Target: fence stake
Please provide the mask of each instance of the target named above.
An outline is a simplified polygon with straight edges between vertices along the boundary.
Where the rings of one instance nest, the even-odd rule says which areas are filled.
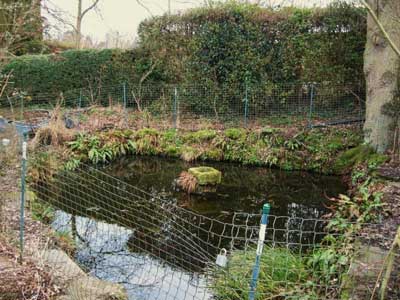
[[[21,264],[23,260],[24,244],[24,235],[25,219],[24,221],[25,216],[24,212],[25,206],[25,188],[26,190],[25,183],[26,171],[27,149],[26,134],[23,135],[22,152],[22,158],[21,179],[21,190],[20,197],[21,195],[20,219],[20,262]]]
[[[245,86],[245,96],[244,103],[245,101],[244,114],[244,126],[247,127],[248,111],[248,82],[246,79]]]
[[[24,120],[24,96],[21,96],[21,113],[20,117],[21,121]]]
[[[313,125],[312,124],[313,107],[314,105],[314,85],[312,82],[310,85],[311,90],[310,93],[310,103],[309,120],[309,125],[308,123],[309,128],[312,128]]]
[[[267,226],[269,213],[270,211],[270,205],[268,204],[264,204],[263,209],[261,220],[259,235],[258,243],[257,247],[255,264],[253,270],[251,284],[250,282],[249,300],[254,300],[255,298],[255,293],[259,274],[260,266],[261,255],[262,255]]]
[[[178,90],[176,86],[174,89],[174,96],[173,113],[173,124],[175,130],[177,127],[177,114],[178,98]]]
[[[80,95],[78,101],[78,108],[80,109],[82,106],[82,95],[83,93],[81,88],[80,93]]]
[[[125,111],[127,107],[127,95],[126,86],[126,82],[124,82],[123,85],[123,107]]]

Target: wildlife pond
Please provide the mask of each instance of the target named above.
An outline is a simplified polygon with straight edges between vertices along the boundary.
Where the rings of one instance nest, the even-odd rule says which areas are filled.
[[[39,198],[52,204],[56,210],[52,226],[58,231],[71,233],[76,243],[75,259],[85,270],[102,279],[123,284],[127,289],[130,299],[209,299],[211,294],[206,288],[208,271],[222,247],[229,250],[246,248],[246,241],[256,241],[261,209],[264,203],[271,203],[271,213],[267,236],[276,242],[299,247],[320,241],[323,236],[323,222],[317,221],[329,212],[329,198],[345,192],[346,188],[338,177],[300,172],[288,172],[266,168],[224,163],[199,162],[189,163],[178,160],[156,157],[127,157],[96,169],[89,167],[77,171],[61,173],[51,185],[45,183],[37,188]],[[216,188],[204,193],[188,194],[177,187],[176,181],[181,172],[191,167],[204,165],[214,167],[222,172],[222,181]]]

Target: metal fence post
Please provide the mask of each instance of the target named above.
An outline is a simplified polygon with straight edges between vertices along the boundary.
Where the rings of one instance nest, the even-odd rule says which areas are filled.
[[[315,88],[314,83],[311,83],[310,86],[310,101],[309,114],[308,127],[311,128],[313,127],[312,116],[313,118],[314,101],[314,96]]]
[[[177,115],[178,99],[178,90],[176,86],[175,86],[174,90],[174,94],[173,111],[173,124],[175,130],[177,127]]]
[[[123,85],[123,105],[124,111],[126,110],[127,106],[127,95],[126,86],[126,82],[124,82]]]
[[[83,95],[82,89],[80,89],[80,93],[78,101],[78,108],[80,109],[82,106],[82,93]]]
[[[245,96],[244,103],[245,101],[244,114],[244,126],[247,127],[248,111],[248,82],[246,79],[245,84]]]
[[[20,96],[21,102],[21,108],[20,106],[21,110],[20,119],[23,120],[24,120],[24,96]]]
[[[24,242],[25,212],[25,193],[26,185],[25,181],[26,175],[26,169],[27,151],[27,147],[26,134],[23,135],[22,152],[22,158],[21,179],[21,190],[20,197],[21,195],[20,210],[20,263],[22,263],[23,259],[24,246]]]
[[[249,300],[253,300],[255,299],[255,295],[258,278],[260,269],[260,262],[263,249],[267,226],[269,213],[270,213],[270,205],[268,204],[264,204],[262,214],[260,227],[258,243],[257,247],[255,264],[253,270],[251,284],[250,282]]]

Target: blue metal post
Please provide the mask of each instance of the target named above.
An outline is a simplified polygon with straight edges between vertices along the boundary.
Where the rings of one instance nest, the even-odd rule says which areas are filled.
[[[255,299],[255,295],[258,278],[260,269],[260,262],[263,249],[267,226],[269,213],[270,211],[270,205],[268,204],[264,204],[263,209],[261,220],[259,236],[258,244],[256,253],[256,257],[255,264],[253,269],[252,278],[250,285],[249,300],[253,300]]]
[[[27,151],[27,147],[26,134],[23,135],[22,152],[22,159],[21,180],[21,197],[20,218],[20,262],[22,263],[23,258],[24,246],[24,238],[25,216],[24,212],[25,206],[25,188],[26,190],[25,183],[26,171]]]

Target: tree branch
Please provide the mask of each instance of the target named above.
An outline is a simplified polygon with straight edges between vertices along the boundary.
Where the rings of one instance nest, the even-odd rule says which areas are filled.
[[[370,6],[365,0],[360,0],[363,5],[364,5],[368,12],[371,16],[377,25],[383,35],[391,47],[400,58],[400,50],[390,37],[386,30],[385,29],[382,24],[379,20],[378,16],[376,14]]]
[[[93,5],[91,5],[82,12],[81,16],[82,20],[83,18],[88,12],[96,7],[100,0],[96,0],[91,4]]]

